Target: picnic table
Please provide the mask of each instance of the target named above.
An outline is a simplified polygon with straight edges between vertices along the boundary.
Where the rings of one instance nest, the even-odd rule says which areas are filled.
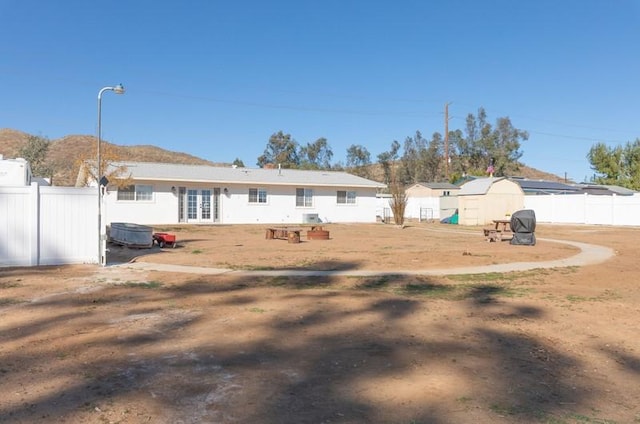
[[[494,226],[483,229],[486,240],[490,242],[495,242],[505,240],[510,240],[513,236],[511,228],[511,221],[504,219],[496,219],[498,220],[493,220]]]

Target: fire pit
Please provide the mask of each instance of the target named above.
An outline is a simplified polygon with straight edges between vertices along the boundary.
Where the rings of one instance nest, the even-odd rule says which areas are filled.
[[[325,230],[323,230],[322,226],[312,226],[310,230],[307,231],[307,239],[310,240],[329,240],[329,231]]]

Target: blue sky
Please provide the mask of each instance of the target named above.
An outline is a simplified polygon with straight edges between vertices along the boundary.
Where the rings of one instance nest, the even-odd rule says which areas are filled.
[[[396,140],[402,142],[418,130],[428,137],[434,132],[444,133],[444,105],[449,102],[449,129],[463,129],[466,115],[484,106],[491,122],[508,115],[515,127],[529,132],[531,138],[522,144],[522,163],[580,182],[593,174],[586,156],[591,146],[601,141],[612,147],[640,137],[638,113],[638,80],[640,76],[640,0],[500,0],[396,1],[327,0],[323,1],[194,0],[185,2],[156,0],[66,1],[0,0],[0,83],[0,128],[11,128],[54,139],[70,134],[97,134],[97,94],[101,87],[122,83],[128,91],[122,97],[108,91],[102,98],[102,138],[119,145],[151,144],[218,162],[232,162],[236,157],[252,168],[266,147],[270,135],[281,130],[292,135],[301,145],[326,137],[337,160],[344,161],[347,147],[355,143],[367,147],[373,160]]]

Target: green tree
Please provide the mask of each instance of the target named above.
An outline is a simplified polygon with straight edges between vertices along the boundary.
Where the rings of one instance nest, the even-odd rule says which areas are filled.
[[[403,147],[403,154],[400,159],[399,180],[406,184],[416,183],[420,181],[424,181],[425,170],[424,169],[425,164],[422,159],[426,150],[426,141],[422,136],[420,132],[416,131],[415,137],[406,137]]]
[[[420,182],[430,182],[442,180],[442,149],[443,145],[442,136],[437,132],[433,134],[431,142],[422,137],[420,131],[416,131],[415,137],[407,137],[404,144],[403,154],[400,160],[400,181],[405,184],[410,184]]]
[[[454,153],[458,162],[456,166],[458,171],[465,175],[485,175],[489,164],[493,164],[495,176],[504,176],[519,169],[519,159],[522,155],[520,149],[522,141],[526,141],[529,137],[527,132],[514,127],[508,117],[497,118],[495,128],[487,122],[486,110],[479,108],[477,116],[469,113],[466,119],[466,137],[453,137]]]
[[[233,166],[244,168],[245,166],[242,160],[238,158],[237,158],[233,161],[232,165],[235,165]]]
[[[609,148],[603,143],[598,143],[591,148],[587,156],[590,162],[592,169],[597,173],[592,179],[592,181],[599,184],[604,184],[617,185],[635,190],[640,190],[640,139],[636,139],[633,143],[628,142],[623,146],[617,146]]]
[[[299,166],[298,143],[294,140],[290,134],[284,134],[281,130],[271,136],[265,149],[263,154],[258,159],[256,164],[260,167],[264,167],[269,164],[278,165],[282,166],[284,168],[296,168]]]
[[[431,182],[440,181],[444,180],[444,172],[443,168],[444,166],[443,157],[444,143],[441,133],[435,132],[425,151],[422,154],[423,170],[422,181]]]
[[[51,142],[45,137],[36,136],[30,135],[26,143],[19,149],[19,156],[25,159],[29,162],[33,175],[36,176],[48,178],[53,178],[54,166],[47,160],[47,156]]]
[[[526,141],[529,136],[527,132],[514,127],[508,117],[502,117],[497,119],[495,128],[490,139],[491,144],[488,150],[488,154],[492,160],[496,175],[502,176],[519,171],[519,160],[522,156],[521,148],[521,141]]]
[[[322,169],[326,170],[331,169],[331,160],[333,156],[333,152],[326,139],[327,138],[320,138],[313,142],[301,147],[299,155],[301,167],[307,169]]]
[[[365,178],[369,178],[369,167],[371,164],[370,154],[368,150],[364,146],[360,145],[352,145],[347,149],[346,166],[354,174]]]
[[[383,169],[384,177],[384,183],[388,185],[391,181],[393,176],[395,176],[395,169],[398,158],[399,151],[401,146],[398,141],[394,140],[389,151],[383,152],[378,155],[378,162]]]

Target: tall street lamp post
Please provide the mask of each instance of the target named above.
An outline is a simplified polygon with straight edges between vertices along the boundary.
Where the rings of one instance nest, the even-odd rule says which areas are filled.
[[[96,174],[95,174],[98,191],[98,263],[102,266],[106,266],[106,257],[105,253],[106,241],[106,234],[103,234],[102,211],[102,175],[101,152],[101,104],[102,94],[106,91],[112,91],[118,94],[124,94],[125,90],[122,84],[114,86],[103,87],[99,92],[97,97],[98,103],[97,134],[97,157]]]

